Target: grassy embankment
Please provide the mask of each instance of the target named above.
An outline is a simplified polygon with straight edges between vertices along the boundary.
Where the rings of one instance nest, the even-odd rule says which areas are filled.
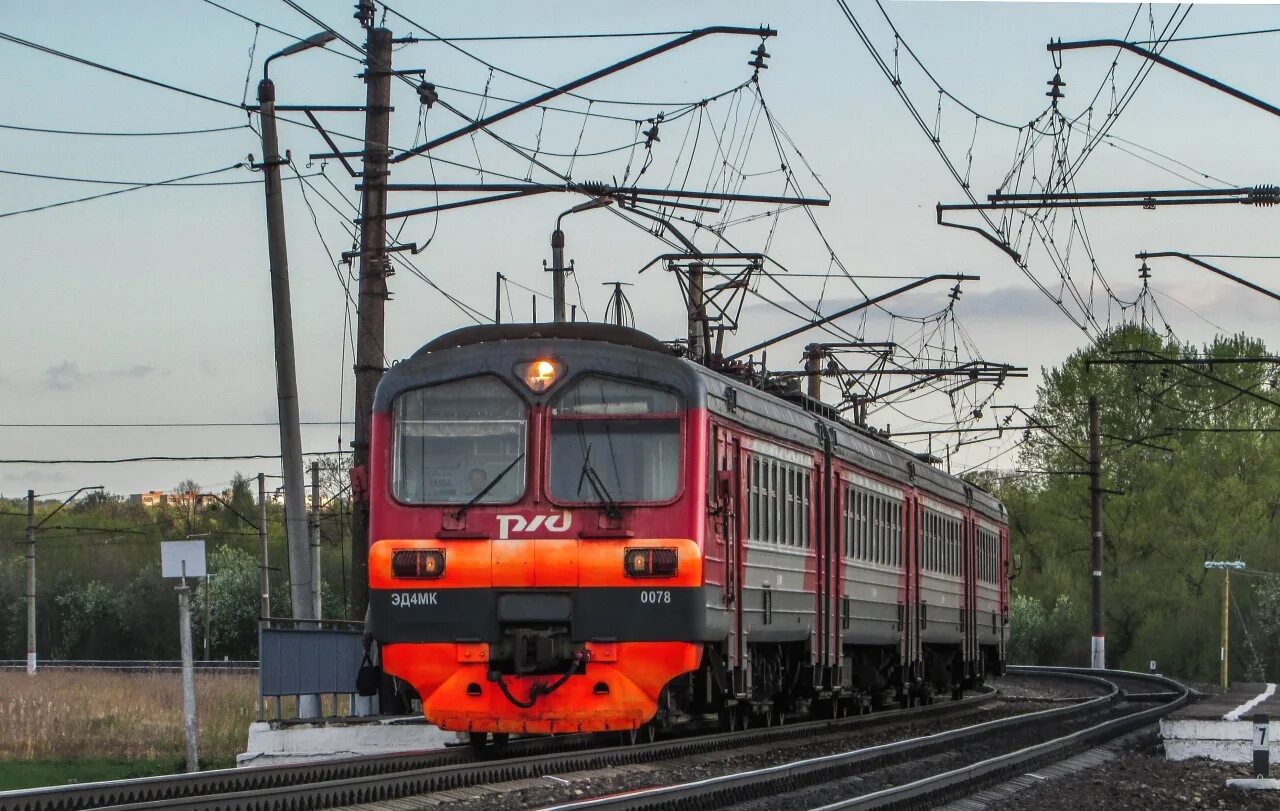
[[[45,671],[31,677],[21,672],[0,672],[0,790],[178,772],[185,768],[185,751],[181,722],[181,682],[179,674]],[[197,674],[196,681],[201,763],[202,769],[233,766],[235,755],[245,748],[248,725],[255,716],[256,676],[252,674]]]

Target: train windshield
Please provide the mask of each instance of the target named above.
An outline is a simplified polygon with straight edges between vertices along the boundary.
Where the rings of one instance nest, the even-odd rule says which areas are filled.
[[[408,391],[395,398],[395,449],[394,494],[401,502],[419,504],[465,504],[474,500],[480,504],[500,504],[516,502],[524,493],[527,407],[513,391],[495,377],[483,376]]]
[[[677,495],[680,481],[681,409],[679,397],[668,390],[596,376],[588,376],[578,381],[562,394],[551,409],[551,425],[549,495],[560,503],[589,504],[616,504],[670,501]]]

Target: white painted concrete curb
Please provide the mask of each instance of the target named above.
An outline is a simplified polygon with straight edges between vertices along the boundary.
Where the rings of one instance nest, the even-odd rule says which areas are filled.
[[[295,763],[371,754],[385,754],[443,748],[447,743],[457,742],[457,735],[422,722],[408,723],[384,720],[370,723],[336,724],[295,724],[274,728],[270,722],[257,722],[250,724],[246,751],[237,756],[237,766]]]

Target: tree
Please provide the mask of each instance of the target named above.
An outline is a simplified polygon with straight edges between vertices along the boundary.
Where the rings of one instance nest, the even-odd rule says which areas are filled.
[[[1013,552],[1023,555],[1024,571],[1017,586],[1023,595],[1050,607],[1064,595],[1075,606],[1089,605],[1090,569],[1089,491],[1082,458],[1088,452],[1086,397],[1099,397],[1103,444],[1103,486],[1125,494],[1105,497],[1104,600],[1109,664],[1144,669],[1147,659],[1157,659],[1166,671],[1206,679],[1216,676],[1218,651],[1204,639],[1215,639],[1221,592],[1202,567],[1206,559],[1246,559],[1251,566],[1275,569],[1280,553],[1280,433],[1280,397],[1274,397],[1273,365],[1262,363],[1213,363],[1214,358],[1268,355],[1262,342],[1245,336],[1220,336],[1206,347],[1183,346],[1150,331],[1128,325],[1112,331],[1044,375],[1032,421],[1053,429],[1030,432],[1020,462],[1021,468],[1039,472],[996,482],[995,490],[1009,510]],[[1182,361],[1168,364],[1087,366],[1088,360],[1119,357],[1150,358],[1160,356]],[[1246,656],[1239,646],[1232,658]]]
[[[92,580],[79,584],[72,584],[56,596],[55,602],[59,610],[60,633],[53,649],[53,657],[67,659],[105,659],[118,657],[123,641],[122,631],[126,602],[123,594],[105,583]]]
[[[209,602],[210,612],[209,633],[211,656],[228,656],[234,659],[251,659],[257,656],[257,624],[259,613],[259,575],[257,560],[247,552],[232,546],[221,546],[209,556]],[[193,617],[203,618],[205,609],[205,589],[194,589]],[[199,625],[197,636],[203,632],[203,626]]]

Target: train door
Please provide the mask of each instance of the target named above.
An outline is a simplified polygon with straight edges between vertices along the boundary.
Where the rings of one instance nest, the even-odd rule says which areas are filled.
[[[745,489],[744,472],[746,468],[740,439],[723,426],[713,424],[714,472],[714,503],[712,520],[720,566],[722,595],[721,600],[728,619],[727,654],[727,669],[733,694],[740,695],[746,690],[747,653],[744,634],[741,588],[743,570],[742,523],[745,517],[742,507]]]
[[[901,538],[901,568],[899,598],[900,657],[901,677],[899,686],[903,703],[908,703],[912,683],[918,676],[920,656],[919,558],[920,552],[919,542],[921,509],[916,491],[907,491],[903,503],[903,532]]]
[[[962,574],[963,578],[961,612],[964,668],[962,673],[967,681],[981,676],[980,649],[977,627],[978,526],[976,517],[971,510],[966,510],[962,528]]]
[[[838,691],[841,680],[840,605],[841,557],[837,547],[838,483],[833,454],[834,433],[818,422],[817,428],[823,443],[823,451],[814,488],[817,498],[812,500],[814,505],[810,522],[812,543],[816,552],[818,581],[817,595],[818,619],[818,660],[815,672],[815,686],[822,690],[829,689]]]

